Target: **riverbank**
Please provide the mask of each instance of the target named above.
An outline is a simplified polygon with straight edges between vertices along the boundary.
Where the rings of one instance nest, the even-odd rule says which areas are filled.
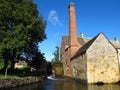
[[[21,86],[35,83],[40,82],[41,82],[46,78],[42,77],[25,77],[21,78],[4,78],[0,79],[0,89],[9,88],[11,88]]]

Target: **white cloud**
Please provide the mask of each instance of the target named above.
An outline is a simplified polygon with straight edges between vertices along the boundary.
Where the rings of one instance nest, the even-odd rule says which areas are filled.
[[[61,27],[62,23],[60,21],[58,15],[57,17],[57,12],[55,10],[51,10],[49,13],[48,20],[54,25],[60,25]]]

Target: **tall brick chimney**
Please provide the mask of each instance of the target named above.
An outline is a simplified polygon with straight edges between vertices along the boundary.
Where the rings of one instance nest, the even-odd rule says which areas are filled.
[[[71,58],[75,53],[81,46],[78,41],[77,33],[76,28],[76,19],[75,10],[74,3],[70,3],[69,8],[68,6],[69,10],[69,45],[70,49],[69,47],[70,51],[69,49],[70,55]]]

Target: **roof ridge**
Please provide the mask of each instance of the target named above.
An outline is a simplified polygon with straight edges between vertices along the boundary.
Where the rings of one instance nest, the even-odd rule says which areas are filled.
[[[73,56],[72,58],[76,57],[77,56],[83,52],[85,52],[92,44],[101,33],[100,33],[97,35],[89,41],[82,46]]]

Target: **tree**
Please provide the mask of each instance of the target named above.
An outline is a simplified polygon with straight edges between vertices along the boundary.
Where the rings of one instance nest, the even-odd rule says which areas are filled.
[[[41,63],[42,65],[42,62],[46,62],[45,58],[43,53],[39,52],[36,52],[34,58],[33,56],[33,60],[29,62],[29,66],[30,66],[36,69],[39,69]]]
[[[54,62],[59,62],[59,56],[60,58],[59,54],[60,56],[59,50],[59,46],[56,46],[56,49],[54,53],[53,52],[54,58],[51,60]]]
[[[12,70],[14,68],[15,60],[19,58],[20,56],[24,54],[24,56],[31,58],[34,56],[33,53],[33,52],[37,51],[36,52],[40,51],[38,49],[38,43],[46,39],[45,29],[46,25],[46,23],[43,19],[41,15],[40,17],[37,9],[37,5],[33,3],[33,0],[0,0],[0,52],[3,58],[4,58],[5,64],[4,69],[6,69],[8,64],[8,60],[12,61],[11,62],[11,66]]]
[[[43,53],[39,52],[35,52],[33,58],[33,60],[31,62],[30,60],[28,64],[31,68],[31,71],[34,73],[35,70],[35,75],[36,74],[40,75],[40,73],[46,75],[47,75],[47,63]],[[32,71],[33,68],[34,70]]]

